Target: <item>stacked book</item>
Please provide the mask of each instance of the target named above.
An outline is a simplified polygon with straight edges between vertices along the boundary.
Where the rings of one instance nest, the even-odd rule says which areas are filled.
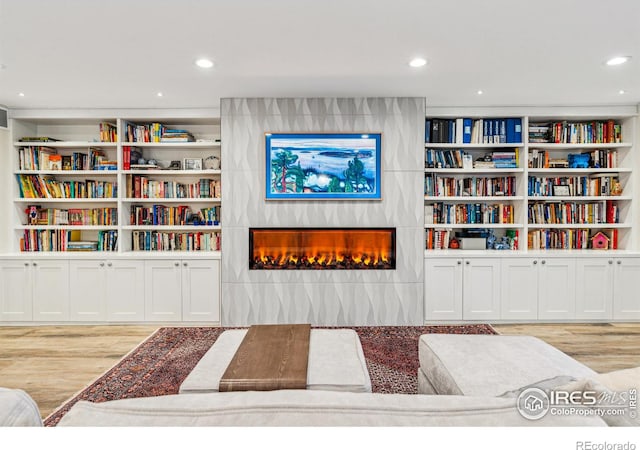
[[[518,168],[517,159],[517,153],[513,151],[493,151],[492,158],[495,168]]]
[[[164,129],[160,141],[163,142],[194,142],[195,140],[194,136],[190,132],[186,130],[178,129]]]

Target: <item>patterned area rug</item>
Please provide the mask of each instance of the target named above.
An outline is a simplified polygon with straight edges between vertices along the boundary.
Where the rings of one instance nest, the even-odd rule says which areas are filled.
[[[79,400],[102,402],[117,399],[177,394],[182,382],[223,331],[230,328],[194,327],[166,327],[159,329],[92,384],[64,404],[44,420],[45,426],[55,426],[67,411]],[[373,393],[417,393],[418,341],[420,335],[430,333],[469,334],[498,334],[490,325],[477,325],[404,327],[399,326],[373,327],[341,327],[354,329],[360,337],[372,384]]]

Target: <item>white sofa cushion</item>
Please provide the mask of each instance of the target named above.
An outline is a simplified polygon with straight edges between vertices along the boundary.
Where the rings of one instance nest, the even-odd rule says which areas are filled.
[[[278,390],[278,391],[189,394],[118,400],[101,403],[77,402],[60,422],[58,426],[557,426],[606,426],[598,417],[549,417],[536,421],[526,420],[517,412],[514,399],[452,396],[433,396],[409,394],[382,394],[297,390]]]
[[[39,410],[34,400],[24,391],[17,389],[0,388],[0,426],[15,426],[19,427],[32,426],[42,426],[43,424]]]
[[[495,396],[547,379],[562,375],[570,376],[576,378],[589,378],[597,375],[594,371],[552,346],[537,338],[529,336],[477,335],[427,334],[419,338],[419,359],[420,367],[437,393],[450,395]]]

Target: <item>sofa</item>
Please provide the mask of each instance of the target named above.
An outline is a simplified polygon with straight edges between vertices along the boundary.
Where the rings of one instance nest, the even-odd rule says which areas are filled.
[[[419,394],[386,394],[316,390],[285,390],[271,391],[187,393],[154,397],[115,400],[101,403],[79,401],[63,416],[58,426],[290,426],[578,426],[639,425],[637,410],[622,417],[604,417],[587,413],[595,408],[589,405],[580,406],[582,413],[563,415],[548,414],[534,420],[524,417],[518,401],[522,392],[533,387],[545,390],[590,391],[606,397],[615,391],[637,392],[640,387],[640,367],[607,374],[598,374],[556,349],[534,338],[498,336],[423,335],[419,342],[420,367],[418,371]],[[0,388],[0,426],[42,426],[42,421],[35,403],[24,391]]]

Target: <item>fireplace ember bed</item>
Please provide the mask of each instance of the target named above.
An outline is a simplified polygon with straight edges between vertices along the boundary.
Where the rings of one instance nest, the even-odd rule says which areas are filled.
[[[249,270],[394,270],[396,266],[396,228],[249,228]]]

